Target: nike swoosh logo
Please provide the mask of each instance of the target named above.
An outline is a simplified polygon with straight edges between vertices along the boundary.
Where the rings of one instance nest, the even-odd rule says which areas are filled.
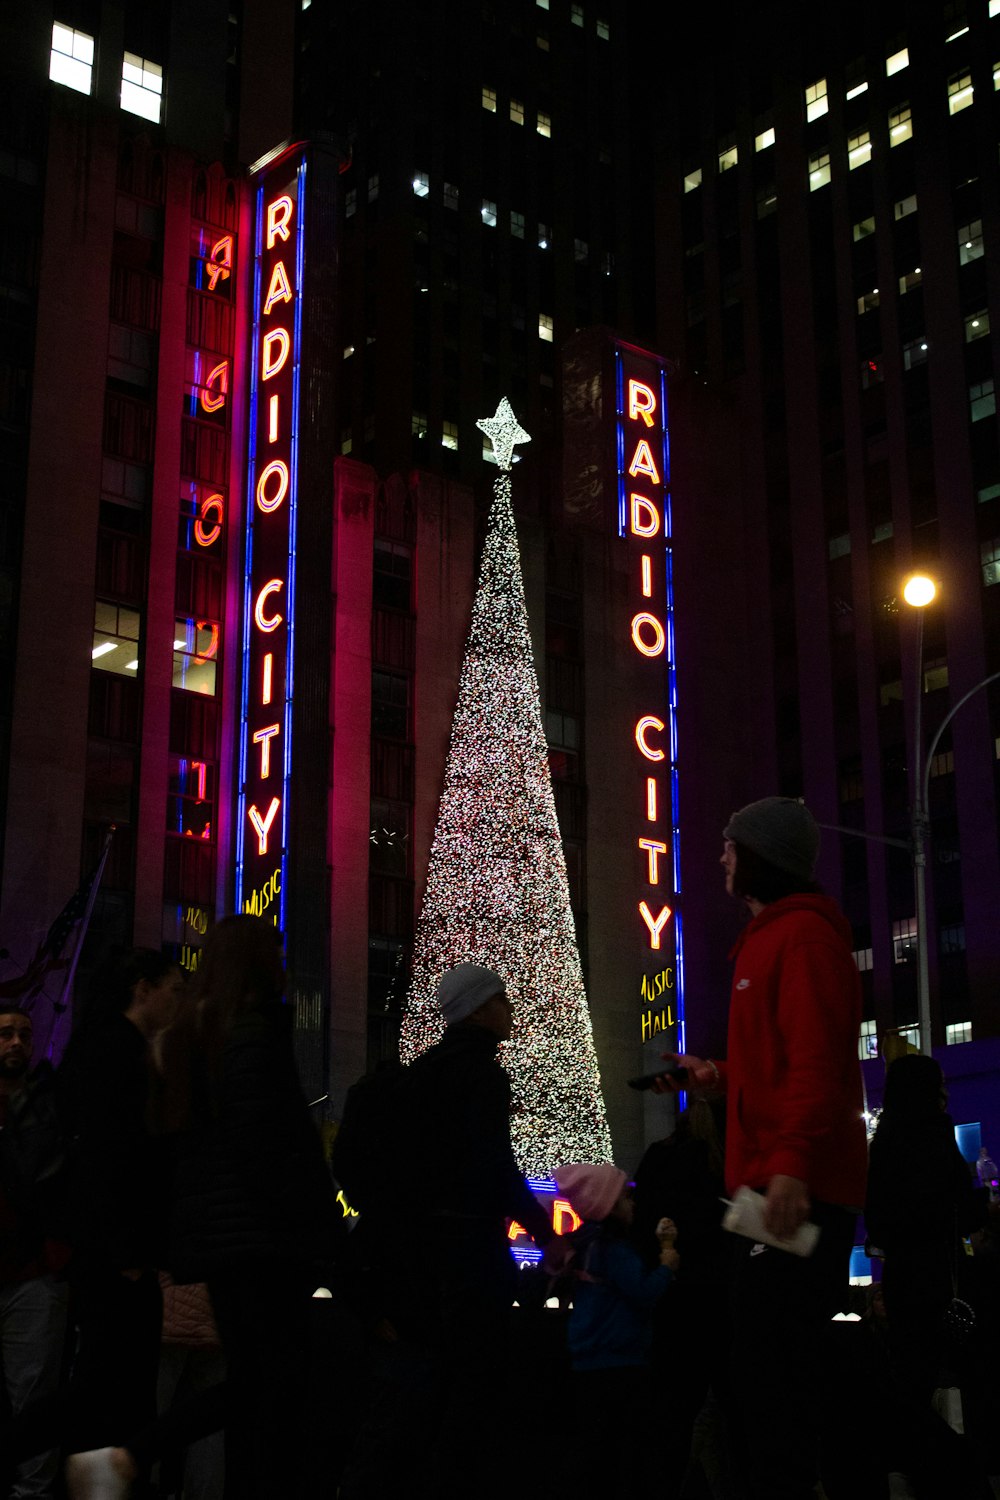
[[[745,978],[738,981],[736,985],[736,990],[744,990],[750,987],[750,980]]]

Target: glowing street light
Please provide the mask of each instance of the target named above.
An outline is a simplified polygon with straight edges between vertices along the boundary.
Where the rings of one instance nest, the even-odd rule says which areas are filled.
[[[903,596],[906,602],[916,608],[923,608],[933,601],[937,593],[937,586],[933,579],[924,574],[913,574],[906,580],[903,589]]]

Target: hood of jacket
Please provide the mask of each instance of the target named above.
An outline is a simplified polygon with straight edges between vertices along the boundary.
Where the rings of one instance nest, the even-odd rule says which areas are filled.
[[[850,924],[833,898],[821,893],[797,893],[768,904],[750,921],[739,935],[730,952],[730,960],[735,959],[747,940],[772,923],[794,913],[810,913],[820,917],[827,922],[847,945],[849,949],[853,949],[853,936]]]

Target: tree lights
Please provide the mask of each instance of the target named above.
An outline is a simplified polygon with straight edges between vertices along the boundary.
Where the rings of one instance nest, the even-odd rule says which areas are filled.
[[[611,1149],[570,903],[566,870],[551,784],[538,687],[528,627],[509,476],[514,445],[529,440],[504,399],[494,416],[477,424],[492,440],[498,473],[464,660],[422,910],[417,925],[413,970],[400,1048],[407,1063],[436,1041],[444,1027],[434,998],[441,974],[460,961],[490,966],[503,977],[513,1009],[514,1033],[500,1054],[511,1078],[514,1106],[510,1132],[521,1170],[543,1177],[564,1161],[610,1161]]]

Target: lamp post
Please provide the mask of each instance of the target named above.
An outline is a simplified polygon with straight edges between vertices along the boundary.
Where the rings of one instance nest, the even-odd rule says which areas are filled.
[[[849,836],[908,850],[912,860],[917,931],[918,980],[918,1021],[921,1052],[932,1055],[926,886],[926,856],[929,828],[929,783],[934,756],[943,734],[959,710],[977,693],[1000,679],[1000,672],[993,673],[977,683],[956,702],[936,730],[925,755],[922,746],[923,654],[923,611],[937,595],[937,584],[926,575],[914,574],[905,581],[903,591],[904,600],[917,611],[916,674],[912,746],[912,797],[909,840],[905,840],[839,825],[819,824],[821,828]]]
[[[913,798],[911,814],[911,853],[913,864],[917,933],[918,975],[918,1013],[921,1051],[930,1056],[932,1050],[926,897],[926,850],[929,827],[928,809],[931,768],[936,750],[944,732],[956,714],[971,697],[1000,678],[1000,672],[992,674],[974,685],[951,709],[938,727],[924,756],[922,742],[923,653],[923,610],[936,597],[937,587],[933,580],[923,574],[915,574],[906,580],[902,596],[917,612],[916,673],[913,750]]]
[[[911,853],[913,868],[918,970],[917,976],[918,1018],[921,1051],[930,1056],[932,1048],[929,977],[929,956],[926,890],[926,848],[928,828],[927,805],[927,788],[922,743],[923,652],[924,610],[935,598],[937,591],[935,582],[924,574],[914,574],[904,583],[903,596],[906,602],[917,611],[916,668],[912,753]]]

